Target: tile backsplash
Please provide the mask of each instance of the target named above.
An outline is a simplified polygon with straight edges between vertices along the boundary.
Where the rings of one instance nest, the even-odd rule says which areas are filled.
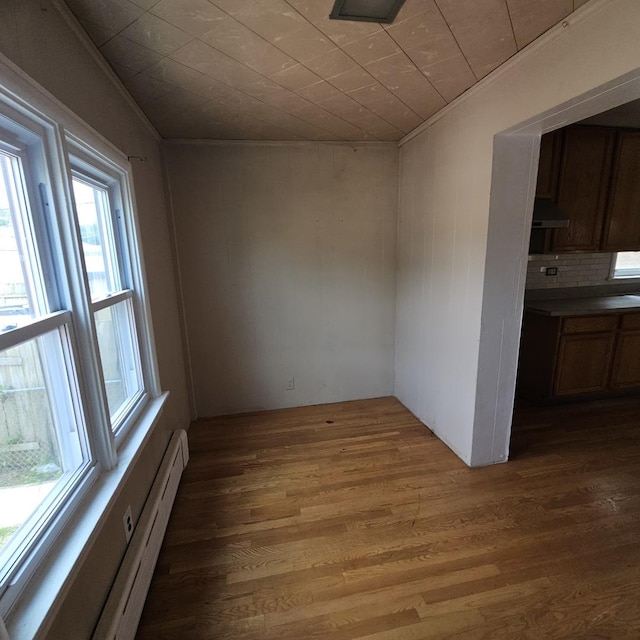
[[[526,284],[526,289],[548,289],[587,286],[614,284],[609,278],[613,253],[578,253],[576,254],[568,254],[530,255],[529,259]],[[547,267],[557,268],[557,275],[546,275],[545,271]]]

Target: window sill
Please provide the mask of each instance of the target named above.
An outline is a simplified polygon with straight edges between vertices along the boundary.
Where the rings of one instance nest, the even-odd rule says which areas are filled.
[[[169,393],[165,392],[148,403],[136,424],[128,433],[119,450],[117,467],[100,475],[83,499],[83,504],[70,519],[47,555],[47,559],[43,562],[24,589],[10,606],[9,614],[4,616],[10,640],[32,640],[45,634],[71,587],[79,569],[91,550],[95,541],[144,448],[154,431]],[[3,598],[10,596],[10,589]]]

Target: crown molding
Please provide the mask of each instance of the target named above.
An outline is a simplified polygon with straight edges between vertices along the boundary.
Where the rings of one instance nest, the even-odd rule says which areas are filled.
[[[357,147],[364,147],[371,148],[380,147],[385,148],[390,147],[397,148],[399,144],[395,141],[386,142],[384,141],[312,141],[308,140],[302,141],[271,141],[259,140],[255,141],[249,140],[221,140],[199,139],[189,139],[172,138],[162,140],[167,145],[211,146],[241,146],[264,147],[291,147],[298,146],[302,147],[315,146],[339,146],[352,148]]]

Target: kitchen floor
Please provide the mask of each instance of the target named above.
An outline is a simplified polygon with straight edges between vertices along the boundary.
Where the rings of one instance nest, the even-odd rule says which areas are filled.
[[[538,405],[517,398],[513,419],[510,452],[510,460],[514,461],[523,456],[531,456],[565,450],[570,447],[577,447],[585,451],[611,439],[614,445],[618,442],[618,437],[628,429],[632,435],[637,428],[640,440],[640,396],[622,396],[583,401]]]

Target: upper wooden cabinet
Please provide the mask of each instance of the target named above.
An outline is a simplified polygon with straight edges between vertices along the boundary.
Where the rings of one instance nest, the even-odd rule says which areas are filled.
[[[552,251],[597,251],[600,247],[610,179],[615,135],[615,129],[601,127],[576,126],[568,128],[564,131],[562,159],[560,169],[557,199],[558,206],[570,219],[569,227],[554,230],[551,245]]]
[[[555,229],[546,240],[545,249],[555,252],[640,251],[640,132],[608,127],[578,125],[544,135],[541,140],[540,157],[536,191],[536,197],[552,198],[570,219],[569,228]]]
[[[601,248],[607,251],[615,251],[636,250],[640,249],[640,132],[622,131],[618,133],[608,203],[605,218],[604,229]]]
[[[562,130],[558,130],[542,136],[541,140],[536,192],[536,197],[555,199],[557,192],[559,169],[562,147]]]

